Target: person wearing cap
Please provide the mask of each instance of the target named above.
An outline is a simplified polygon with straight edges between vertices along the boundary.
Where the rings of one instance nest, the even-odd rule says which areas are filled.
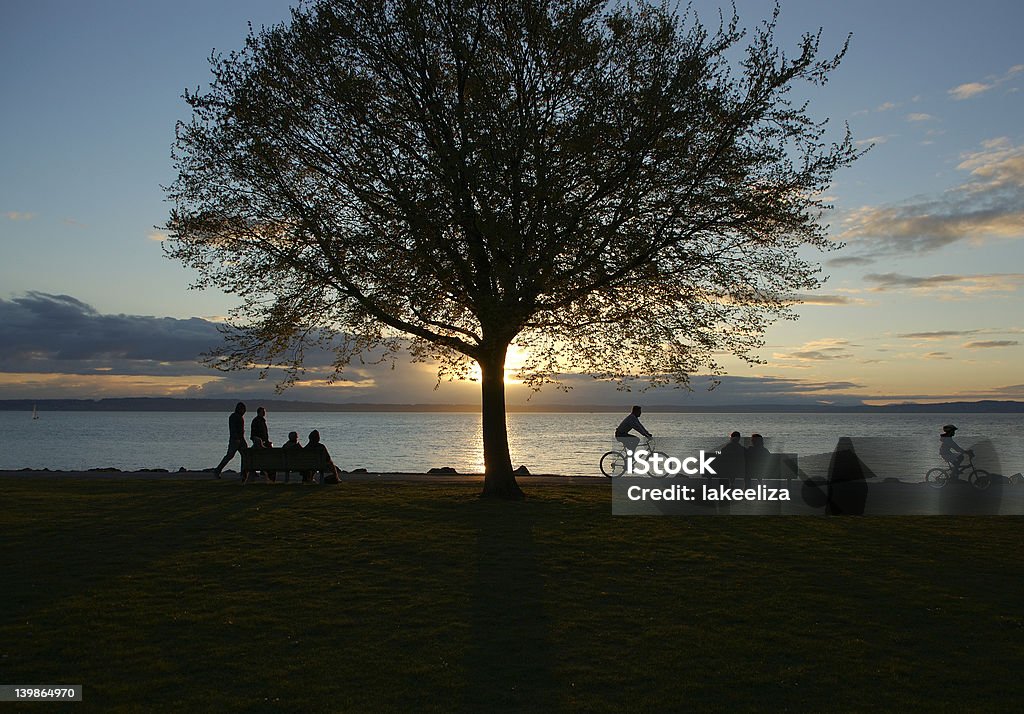
[[[962,449],[954,440],[953,437],[957,429],[956,425],[948,424],[943,427],[943,432],[940,436],[940,440],[939,455],[950,465],[951,471],[951,479],[956,480],[960,471],[960,466],[966,454],[973,457],[974,453],[971,449]]]

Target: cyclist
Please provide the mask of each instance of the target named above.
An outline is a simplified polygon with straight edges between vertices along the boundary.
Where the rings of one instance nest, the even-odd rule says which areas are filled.
[[[951,473],[950,480],[957,480],[961,465],[965,455],[975,456],[973,450],[961,448],[954,440],[953,437],[957,429],[956,425],[948,424],[943,427],[943,432],[940,437],[939,455],[949,464]]]
[[[642,411],[641,407],[634,405],[631,410],[631,412],[618,426],[615,431],[615,437],[626,449],[635,450],[639,442],[639,437],[633,435],[629,432],[635,430],[650,440],[653,436],[640,422],[639,417]]]

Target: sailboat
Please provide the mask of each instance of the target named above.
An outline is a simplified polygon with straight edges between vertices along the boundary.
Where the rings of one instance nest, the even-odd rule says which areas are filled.
[[[34,403],[33,407],[32,418],[33,420],[37,420],[39,419],[38,410],[37,412],[37,407]]]

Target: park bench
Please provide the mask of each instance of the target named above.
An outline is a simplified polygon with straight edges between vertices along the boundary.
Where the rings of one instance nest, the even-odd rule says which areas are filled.
[[[253,473],[258,471],[284,473],[286,482],[290,481],[290,472],[297,472],[301,473],[312,472],[318,473],[322,482],[323,474],[332,471],[330,463],[324,452],[320,449],[315,450],[276,448],[254,448],[243,451],[241,455],[242,459],[241,469],[243,473]]]

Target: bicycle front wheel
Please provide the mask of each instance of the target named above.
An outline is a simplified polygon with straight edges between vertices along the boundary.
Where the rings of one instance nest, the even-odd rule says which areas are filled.
[[[928,484],[934,488],[941,488],[945,485],[949,478],[949,472],[945,469],[936,467],[928,471],[925,479]]]
[[[990,474],[986,471],[982,469],[976,469],[968,478],[969,483],[977,490],[982,491],[987,489],[991,485],[992,479]]]
[[[613,478],[621,476],[625,472],[626,466],[626,458],[624,452],[614,451],[609,451],[602,456],[600,462],[600,470],[606,477]]]

